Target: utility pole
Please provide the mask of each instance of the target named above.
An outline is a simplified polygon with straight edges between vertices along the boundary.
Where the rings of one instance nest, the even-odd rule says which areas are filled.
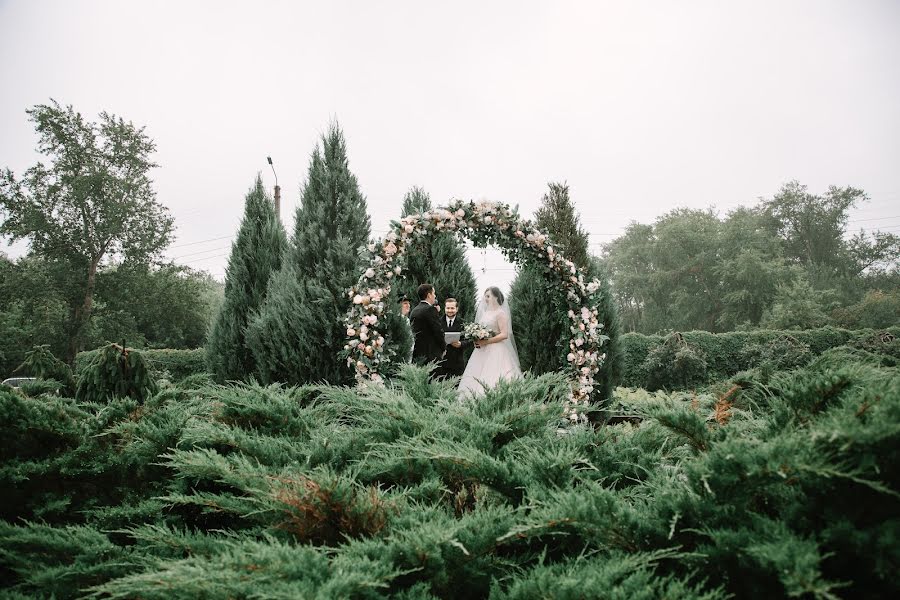
[[[280,203],[281,197],[280,190],[280,186],[278,185],[277,174],[275,171],[273,162],[271,156],[267,157],[268,164],[272,167],[273,173],[275,177],[274,198],[274,205],[277,218],[280,220]]]

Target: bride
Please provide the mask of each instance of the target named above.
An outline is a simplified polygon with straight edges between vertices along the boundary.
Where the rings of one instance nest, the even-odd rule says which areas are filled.
[[[506,380],[516,379],[522,376],[519,360],[514,340],[510,310],[508,304],[504,304],[504,296],[498,287],[489,287],[484,294],[476,311],[476,322],[498,333],[489,339],[476,341],[474,350],[459,383],[458,394],[460,398],[470,395],[475,396],[483,394],[486,389],[493,388],[501,379]]]

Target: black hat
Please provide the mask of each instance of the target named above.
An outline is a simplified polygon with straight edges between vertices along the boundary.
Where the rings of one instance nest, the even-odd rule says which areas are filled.
[[[398,303],[409,302],[410,302],[410,299],[404,294],[398,299]]]

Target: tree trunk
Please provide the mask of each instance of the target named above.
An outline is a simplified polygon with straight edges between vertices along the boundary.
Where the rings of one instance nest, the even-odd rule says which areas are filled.
[[[81,306],[76,308],[74,312],[73,327],[70,337],[68,350],[66,358],[69,365],[74,365],[75,356],[82,349],[83,337],[83,333],[90,320],[92,311],[93,299],[93,295],[96,282],[96,276],[100,259],[93,259],[89,267],[83,302]]]

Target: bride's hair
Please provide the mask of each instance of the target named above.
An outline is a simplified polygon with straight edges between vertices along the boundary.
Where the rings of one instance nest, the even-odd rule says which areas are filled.
[[[487,288],[486,292],[489,292],[497,299],[498,305],[503,305],[504,301],[504,296],[501,290],[497,286],[494,286]]]

